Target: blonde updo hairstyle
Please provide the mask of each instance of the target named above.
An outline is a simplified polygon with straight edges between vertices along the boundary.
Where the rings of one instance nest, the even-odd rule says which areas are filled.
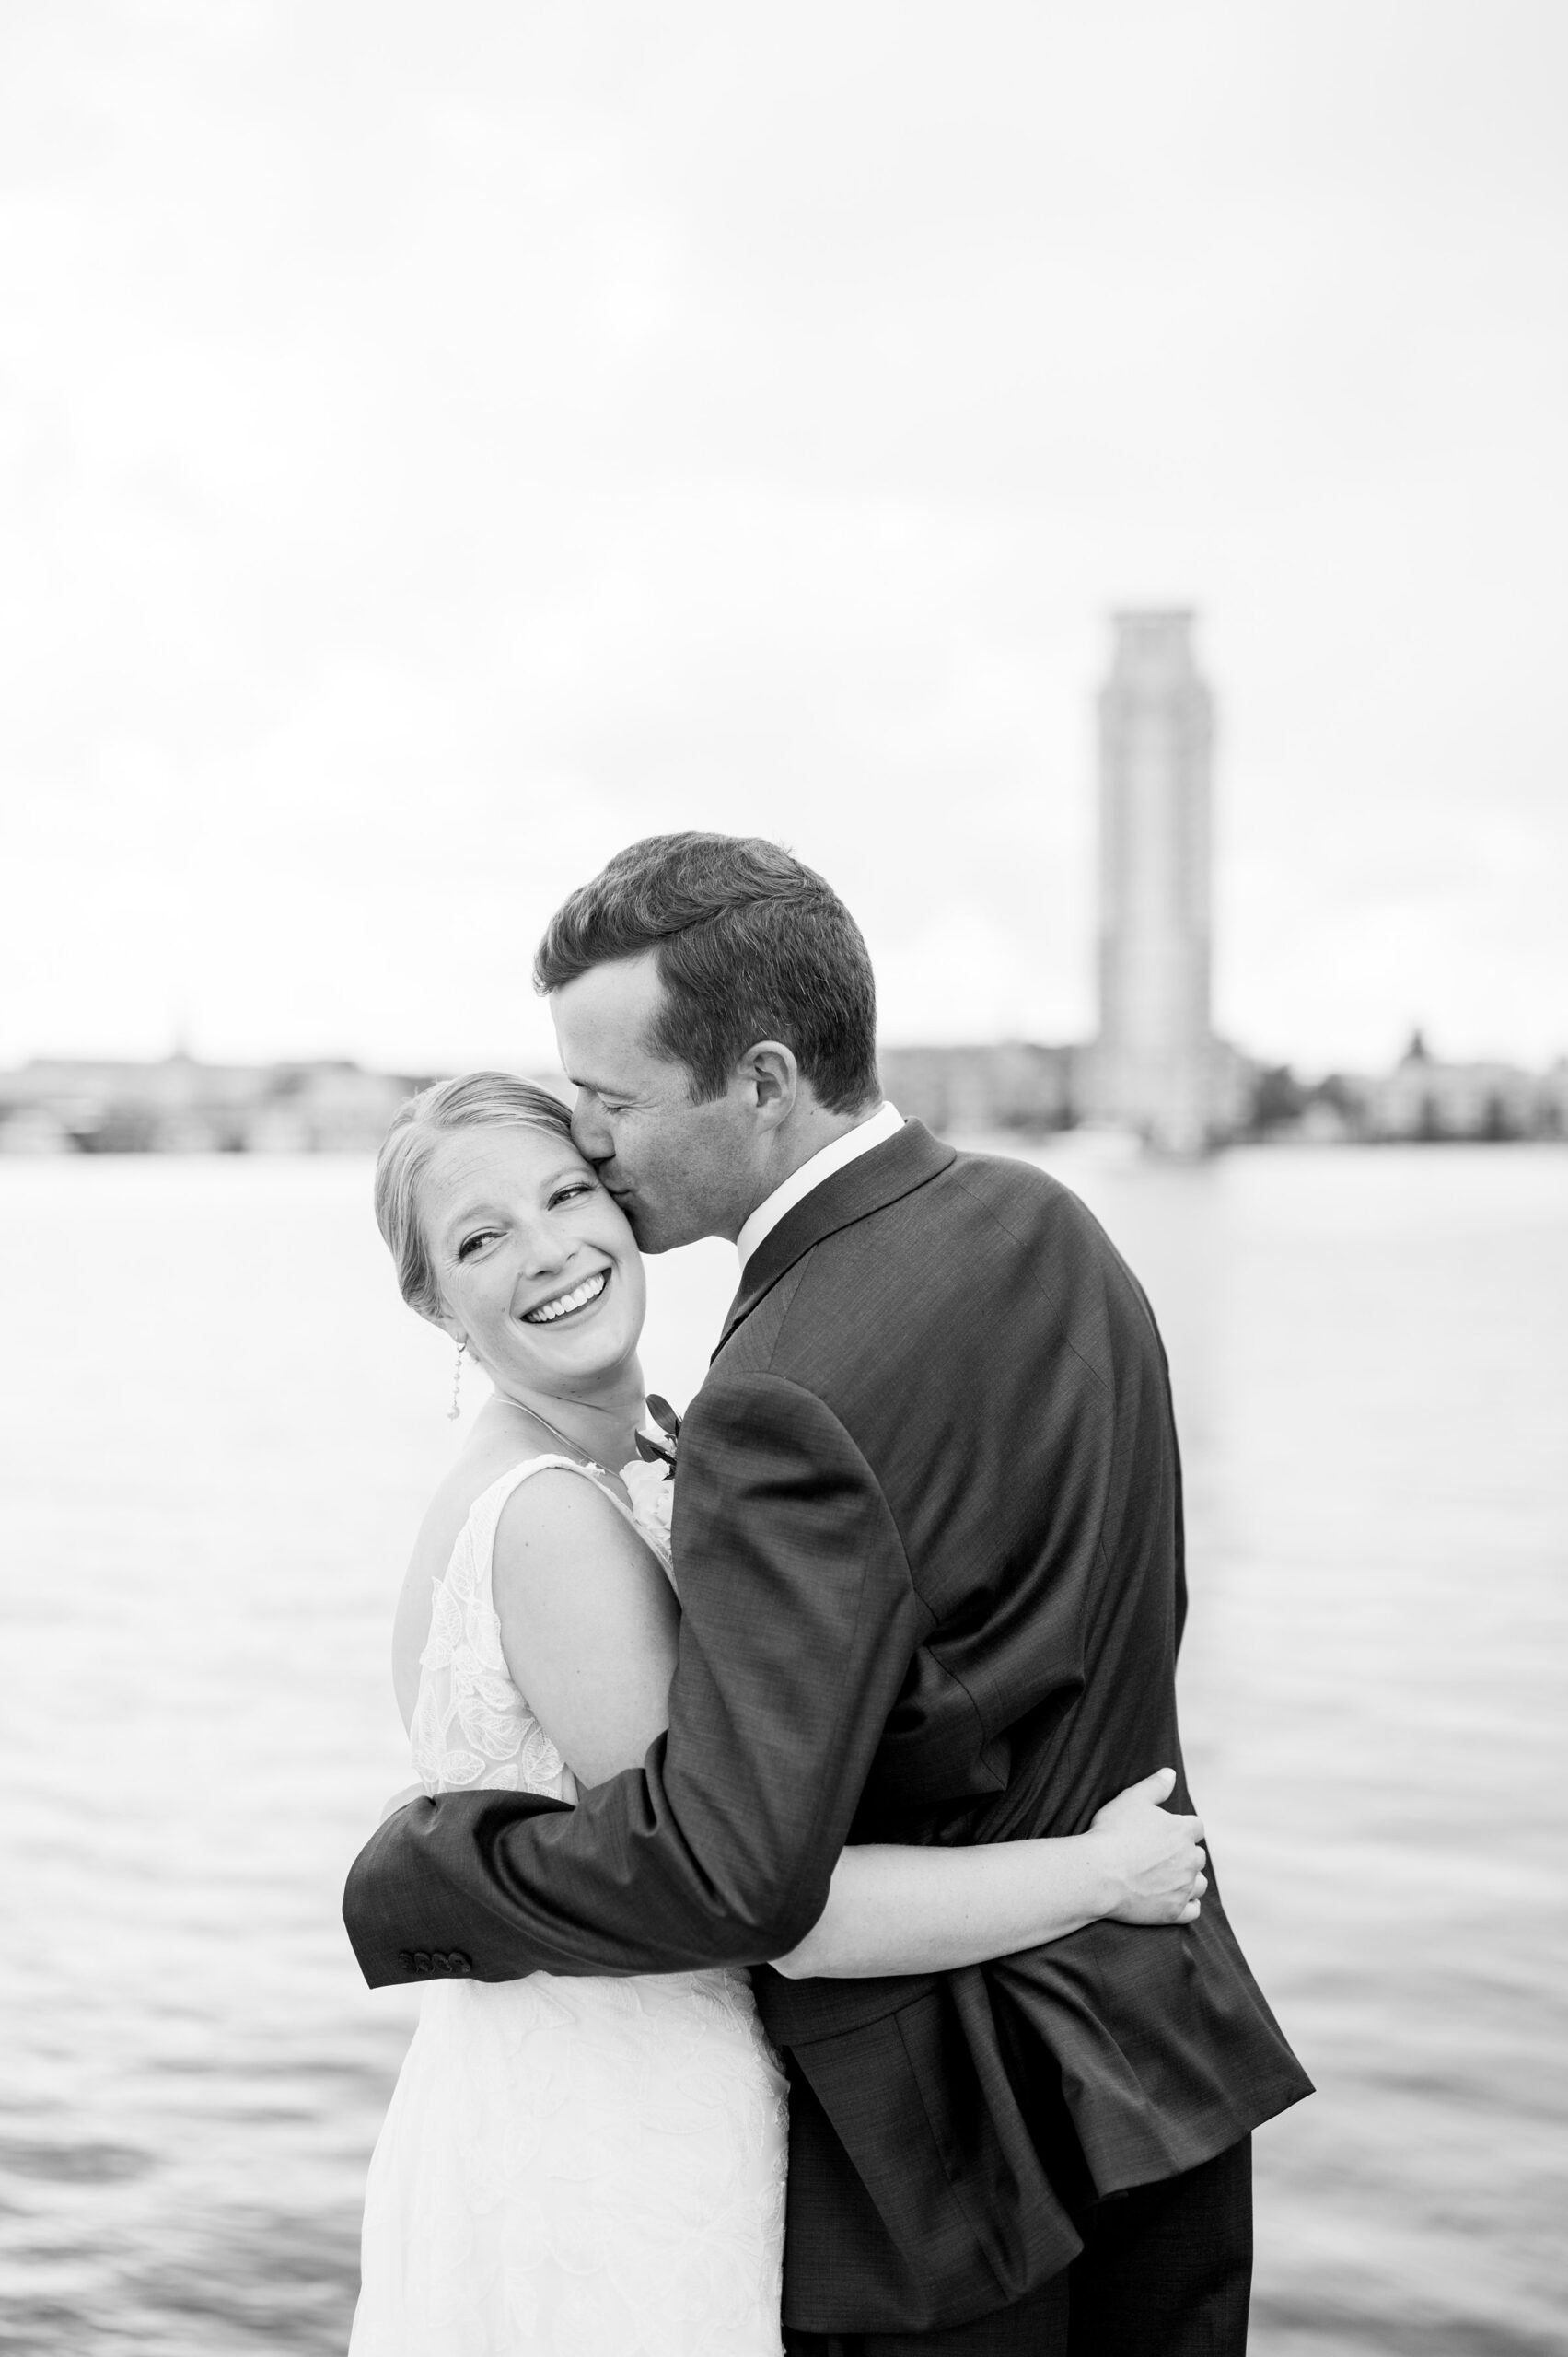
[[[482,1127],[516,1127],[554,1134],[571,1144],[570,1112],[551,1092],[513,1074],[482,1070],[434,1084],[399,1107],[379,1152],[373,1186],[377,1223],[394,1261],[401,1292],[409,1306],[432,1322],[438,1322],[445,1306],[428,1251],[420,1213],[420,1183],[442,1136],[452,1132]]]

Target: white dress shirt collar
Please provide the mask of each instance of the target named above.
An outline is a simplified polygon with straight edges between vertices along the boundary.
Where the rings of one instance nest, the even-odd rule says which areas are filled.
[[[903,1119],[890,1103],[885,1103],[854,1128],[840,1135],[797,1167],[747,1218],[736,1241],[742,1271],[763,1239],[802,1199],[830,1177],[855,1159],[896,1136],[903,1126]]]

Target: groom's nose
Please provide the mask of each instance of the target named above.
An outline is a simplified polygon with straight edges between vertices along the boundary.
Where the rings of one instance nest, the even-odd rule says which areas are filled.
[[[597,1100],[579,1089],[573,1110],[571,1125],[574,1141],[584,1158],[595,1166],[612,1158],[614,1150],[613,1137],[607,1120]]]

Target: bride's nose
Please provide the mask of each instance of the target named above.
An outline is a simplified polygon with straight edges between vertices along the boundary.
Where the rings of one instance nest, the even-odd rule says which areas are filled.
[[[576,1240],[562,1232],[558,1224],[540,1219],[521,1228],[518,1237],[520,1260],[524,1273],[531,1277],[552,1276],[565,1267],[576,1248]]]

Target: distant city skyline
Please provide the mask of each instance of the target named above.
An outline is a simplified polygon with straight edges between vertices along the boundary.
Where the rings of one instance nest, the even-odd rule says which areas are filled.
[[[1283,1067],[1263,1067],[1208,1039],[1209,1080],[1177,1064],[1106,1074],[1104,1034],[1097,1043],[879,1046],[882,1084],[900,1110],[944,1135],[1034,1138],[1086,1125],[1101,1145],[1107,1135],[1184,1158],[1238,1144],[1560,1144],[1568,1138],[1568,1055],[1543,1072],[1496,1062],[1446,1062],[1432,1056],[1419,1034],[1389,1069],[1311,1082]],[[0,1070],[0,1155],[375,1153],[399,1104],[436,1074],[367,1071],[342,1061],[209,1065],[179,1054],[152,1062],[87,1059],[37,1060],[16,1071]],[[569,1102],[572,1090],[557,1074],[536,1074]],[[1117,1085],[1131,1079],[1132,1088],[1117,1102]]]
[[[685,825],[777,835],[831,877],[867,933],[889,1042],[1087,1039],[1095,1028],[1095,702],[1117,607],[1194,607],[1200,668],[1216,693],[1214,1024],[1245,1051],[1311,1071],[1386,1068],[1419,1024],[1441,1054],[1543,1065],[1568,1047],[1568,711],[1560,690],[1568,500],[1568,311],[1554,300],[1568,202],[1568,14],[1537,1],[1388,0],[1353,13],[1323,0],[950,12],[920,0],[737,13],[702,0],[552,16],[477,0],[448,20],[370,7],[112,9],[22,0],[0,22],[0,1064],[48,1052],[272,1060],[340,1054],[382,1069],[550,1062],[551,1026],[528,984],[532,945],[561,896],[634,835]]]

